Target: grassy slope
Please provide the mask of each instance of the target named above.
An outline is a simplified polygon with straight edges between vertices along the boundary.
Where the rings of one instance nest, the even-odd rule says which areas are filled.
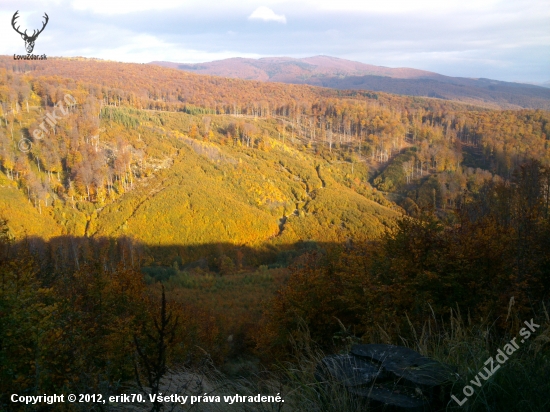
[[[48,239],[52,237],[62,235],[64,231],[63,227],[53,218],[54,214],[52,208],[42,208],[42,215],[39,210],[29,203],[24,193],[18,190],[16,185],[11,181],[2,173],[0,173],[0,217],[7,219],[9,223],[9,227],[12,235],[19,239],[25,236],[40,237],[44,239]]]
[[[209,245],[208,249],[218,244],[267,248],[271,250],[287,249],[296,242],[308,240],[328,242],[345,240],[350,237],[376,237],[399,213],[373,201],[374,195],[366,183],[368,171],[364,164],[357,164],[352,172],[343,152],[324,153],[308,146],[300,139],[281,141],[278,136],[276,120],[240,118],[224,115],[211,115],[213,135],[209,142],[189,138],[188,133],[192,125],[201,125],[203,116],[133,109],[121,111],[126,119],[134,120],[138,127],[126,127],[106,115],[102,123],[100,143],[105,150],[115,150],[117,140],[122,136],[135,151],[142,150],[146,155],[148,164],[164,164],[148,178],[136,179],[133,190],[121,193],[103,203],[90,203],[76,196],[74,205],[70,199],[52,194],[47,208],[42,202],[42,215],[27,199],[26,193],[0,172],[0,215],[8,218],[11,231],[18,239],[26,234],[46,239],[65,234],[80,236],[129,236],[149,247],[172,249],[162,263],[172,264],[174,255],[182,256],[181,247]],[[262,148],[250,147],[225,138],[225,131],[231,122],[253,123],[257,130],[255,138],[263,139]],[[28,127],[39,113],[22,113],[22,127]],[[44,182],[51,177],[33,166],[34,174]],[[186,262],[202,257],[198,251],[186,258]],[[62,172],[61,179],[65,185],[70,175]],[[21,132],[16,122],[15,134]]]
[[[372,237],[378,236],[398,213],[368,199],[342,183],[342,169],[348,165],[322,166],[324,187],[316,168],[323,160],[306,151],[301,151],[272,139],[270,151],[200,142],[183,137],[174,141],[180,148],[172,166],[104,208],[96,216],[89,225],[88,234],[95,236],[131,236],[151,246],[211,244],[221,242],[237,245],[259,246],[264,243],[289,244],[302,240],[332,241],[363,234]],[[279,220],[284,216],[288,218],[279,237]]]

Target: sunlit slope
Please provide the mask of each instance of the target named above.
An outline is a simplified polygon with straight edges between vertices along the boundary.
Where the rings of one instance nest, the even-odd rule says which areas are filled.
[[[341,241],[348,238],[361,239],[368,238],[372,239],[380,235],[386,226],[391,226],[393,217],[397,217],[398,213],[374,202],[341,185],[315,191],[312,195],[312,199],[305,204],[303,210],[298,212],[298,216],[292,215],[288,222],[289,229],[298,237],[308,239],[324,239],[332,241]]]
[[[380,235],[398,213],[387,200],[368,185],[368,169],[365,163],[346,155],[344,149],[334,149],[332,153],[322,147],[313,147],[307,140],[287,135],[285,139],[277,130],[280,125],[276,119],[261,119],[209,114],[214,132],[208,139],[192,131],[204,122],[202,115],[111,108],[103,118],[98,141],[64,155],[60,146],[62,129],[34,145],[31,156],[18,151],[15,141],[4,135],[1,154],[4,166],[0,173],[0,217],[6,217],[14,237],[35,236],[46,239],[62,235],[101,237],[129,236],[141,244],[153,246],[174,246],[174,251],[181,247],[222,244],[240,246],[285,247],[300,241],[340,241],[350,238],[372,238]],[[38,111],[18,112],[22,126],[15,122],[15,134],[26,133],[38,116]],[[227,138],[227,132],[235,126],[254,129],[255,143],[248,145],[245,139]],[[85,182],[81,171],[91,164],[105,183],[99,188]],[[131,152],[131,172],[114,171],[115,156]],[[71,165],[71,170],[57,167],[47,159],[64,157],[63,165]],[[23,168],[8,169],[10,162],[23,162]],[[75,125],[67,124],[67,130],[76,132]],[[121,184],[121,176],[125,176],[126,184]],[[33,163],[38,157],[40,165]]]
[[[224,178],[222,168],[189,151],[182,150],[171,168],[153,179],[146,185],[123,196],[117,201],[101,210],[89,233],[98,236],[112,236],[129,235],[149,245],[193,245],[220,242],[229,242],[237,244],[253,244],[277,234],[278,228],[276,220],[268,213],[252,204],[249,198],[238,193],[229,181],[229,177]]]
[[[302,240],[330,241],[350,237],[374,237],[380,234],[398,213],[371,200],[339,182],[344,165],[329,166],[321,164],[320,159],[273,140],[270,150],[262,151],[195,141],[187,138],[181,138],[182,145],[171,166],[94,214],[88,228],[88,236],[130,236],[148,245],[196,245],[218,243],[228,243],[237,245],[286,244]]]
[[[63,234],[65,229],[58,223],[54,220],[52,208],[43,208],[42,213],[30,203],[26,197],[12,182],[0,175],[0,204],[1,218],[8,219],[11,235],[17,239],[21,239],[27,236],[32,237],[39,237],[46,239]]]

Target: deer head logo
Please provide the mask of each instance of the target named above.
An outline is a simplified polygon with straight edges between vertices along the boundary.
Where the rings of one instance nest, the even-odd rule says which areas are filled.
[[[16,20],[19,16],[18,15],[18,10],[13,16],[12,21],[12,26],[17,33],[19,33],[25,42],[26,49],[29,54],[33,52],[35,42],[39,34],[43,31],[47,24],[49,20],[48,14],[44,13],[45,22],[43,22],[43,27],[39,30],[34,30],[32,35],[30,37],[27,33],[27,29],[25,32],[21,32],[19,29],[20,26],[16,27]]]

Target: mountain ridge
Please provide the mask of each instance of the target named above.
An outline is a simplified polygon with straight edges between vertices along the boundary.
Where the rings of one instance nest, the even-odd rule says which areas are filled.
[[[373,65],[327,56],[314,56],[306,58],[270,57],[255,59],[237,57],[209,62],[190,64],[156,61],[148,63],[194,73],[267,82],[276,82],[292,84],[304,84],[339,89],[349,89],[378,91],[404,95],[431,97],[510,109],[525,108],[532,108],[550,110],[550,90],[542,86],[480,78],[468,78],[447,76],[433,72],[404,67],[394,68]]]
[[[339,73],[345,75],[379,75],[397,78],[415,78],[424,77],[437,78],[443,76],[436,73],[407,67],[393,68],[373,65],[322,55],[304,58],[278,57],[267,57],[256,59],[237,57],[209,62],[191,64],[160,61],[154,61],[150,63],[172,68],[177,68],[194,72],[200,74],[206,74],[221,75],[239,70],[246,72],[251,69],[247,66],[255,67],[258,71],[253,75],[245,78],[249,80],[259,80],[264,81],[271,79],[278,81],[286,78],[285,74],[274,73],[268,65],[295,65],[304,69],[308,69],[320,74],[333,75]]]

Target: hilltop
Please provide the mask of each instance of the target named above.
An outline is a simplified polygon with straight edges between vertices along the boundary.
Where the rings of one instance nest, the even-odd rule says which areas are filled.
[[[316,56],[306,58],[270,57],[257,59],[245,58],[234,58],[202,63],[190,64],[154,61],[149,63],[195,73],[253,80],[297,84],[306,84],[331,88],[378,91],[403,95],[433,97],[450,100],[456,100],[490,107],[511,108],[550,108],[550,91],[546,88],[528,84],[507,82],[480,78],[476,79],[446,76],[432,72],[409,68],[391,68],[366,64],[327,56]]]
[[[165,62],[153,62],[149,63],[196,73],[263,81],[274,81],[288,83],[295,83],[297,79],[310,79],[312,85],[321,85],[322,78],[336,76],[350,76],[369,75],[408,79],[417,78],[431,78],[444,77],[435,73],[426,71],[408,68],[391,68],[366,64],[358,62],[326,56],[315,56],[309,58],[269,57],[256,59],[246,58],[230,58],[222,60],[195,64],[189,64]]]

